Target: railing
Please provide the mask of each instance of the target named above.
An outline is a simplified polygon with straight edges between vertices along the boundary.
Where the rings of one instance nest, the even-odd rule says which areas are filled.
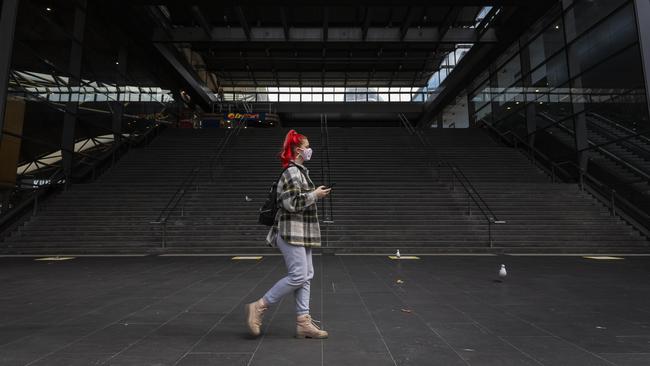
[[[598,144],[588,139],[588,147],[575,151],[578,153],[594,150],[599,152],[615,162],[633,172],[643,179],[650,181],[650,175],[617,155],[606,149],[607,146],[625,141],[638,135],[633,135],[608,141],[604,143]],[[563,131],[571,136],[575,135],[573,131],[560,123],[558,127]],[[553,121],[551,117],[541,114],[546,119]],[[562,158],[570,157],[568,155]]]
[[[634,135],[646,143],[650,144],[650,138],[644,135],[650,133],[650,131],[645,131],[641,133],[637,133],[636,131],[631,130],[627,127],[620,124],[608,118],[597,113],[592,112],[587,114],[593,117],[627,132],[631,135]]]
[[[451,186],[451,190],[454,191],[457,183],[462,187],[467,196],[467,215],[472,216],[472,202],[474,203],[486,221],[488,232],[488,243],[491,248],[494,244],[492,232],[492,224],[506,224],[505,220],[499,220],[495,213],[491,209],[471,182],[458,165],[446,159],[442,155],[438,153],[433,145],[423,133],[421,130],[414,128],[406,116],[400,113],[399,116],[400,120],[409,133],[415,136],[419,140],[420,145],[423,149],[428,160],[429,167],[432,168],[431,159],[432,154],[435,159],[437,175],[437,180],[441,181],[441,170],[448,169],[449,173],[449,182]]]
[[[622,147],[629,150],[641,158],[646,160],[650,160],[650,150],[640,145],[633,141],[634,138],[643,138],[648,131],[638,132],[633,132],[629,135],[623,136],[617,135],[606,128],[596,123],[591,122],[588,127],[608,140],[608,143],[618,143]]]
[[[332,184],[329,144],[330,145],[328,124],[327,115],[325,114],[320,114],[321,142],[322,149],[324,153],[321,162],[321,174],[324,184]],[[324,224],[334,224],[333,203],[333,199],[331,193],[327,198],[323,200],[324,220]]]
[[[540,151],[532,146],[510,130],[502,132],[497,129],[488,122],[484,120],[476,121],[489,129],[489,130],[497,135],[501,141],[517,149],[521,146],[524,147],[524,151],[535,165],[550,174],[553,182],[556,182],[557,172],[561,172],[564,177],[563,181],[577,183],[581,191],[587,189],[599,200],[608,207],[611,215],[618,215],[632,224],[647,237],[650,236],[650,215],[622,196],[612,187],[604,183],[581,169],[576,162],[568,160],[556,162]],[[571,167],[574,174],[562,167],[567,166]],[[546,165],[537,164],[537,161]]]
[[[182,203],[187,193],[193,189],[199,192],[199,186],[196,179],[201,171],[207,166],[210,170],[210,180],[214,183],[216,179],[214,173],[217,167],[217,163],[225,150],[232,140],[234,138],[239,135],[242,128],[242,118],[240,118],[234,129],[227,130],[226,134],[215,154],[209,159],[200,163],[188,173],[181,183],[174,192],[155,220],[149,223],[153,225],[160,225],[161,229],[161,247],[165,249],[166,243],[167,223],[170,217],[180,204],[180,211],[181,217],[184,217],[185,211],[185,207]],[[242,103],[245,110],[248,113],[253,110],[249,103]]]
[[[108,169],[114,166],[123,147],[128,151],[131,147],[143,143],[149,143],[151,135],[158,134],[164,125],[157,125],[153,128],[148,130],[143,134],[137,137],[123,136],[120,142],[115,142],[108,153],[98,156],[76,151],[69,150],[40,140],[3,130],[3,134],[50,147],[82,157],[78,162],[89,167],[84,171],[73,176],[66,176],[61,167],[55,168],[49,176],[38,179],[49,183],[24,189],[20,185],[11,193],[12,197],[20,196],[24,192],[30,192],[25,197],[14,203],[11,208],[2,207],[0,215],[0,233],[5,233],[19,217],[31,208],[32,216],[37,216],[42,201],[56,191],[69,188],[72,183],[72,179],[83,179],[90,174],[92,182],[97,178],[98,174],[97,170],[108,164]],[[23,180],[34,176],[20,175],[16,178],[19,183]],[[88,163],[84,158],[94,162]],[[10,199],[2,203],[9,203]]]

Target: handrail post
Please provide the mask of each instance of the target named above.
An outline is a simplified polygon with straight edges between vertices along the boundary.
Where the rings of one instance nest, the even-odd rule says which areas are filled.
[[[583,172],[580,168],[579,173],[579,187],[581,191],[584,191],[584,177]]]
[[[453,167],[449,166],[450,172],[451,177],[452,191],[455,191],[455,176],[453,171]]]
[[[491,228],[492,220],[488,219],[488,231],[489,247],[491,248],[493,247],[492,232]]]
[[[556,183],[555,169],[555,165],[553,164],[552,163],[551,167],[552,183]]]
[[[165,248],[166,246],[166,220],[162,222],[162,239],[161,248]]]
[[[38,193],[37,193],[34,200],[33,215],[33,216],[37,216],[36,215],[38,211]]]

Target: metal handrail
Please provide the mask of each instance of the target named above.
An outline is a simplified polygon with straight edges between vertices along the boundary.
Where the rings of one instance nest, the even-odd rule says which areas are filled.
[[[42,179],[49,181],[49,184],[28,189],[34,193],[29,195],[29,197],[25,199],[8,211],[3,210],[0,215],[0,229],[6,226],[19,215],[28,207],[32,204],[32,215],[36,215],[39,210],[39,199],[49,190],[53,187],[62,185],[66,188],[70,183],[69,177],[64,174],[63,168],[58,167],[46,178]],[[85,158],[89,158],[95,162],[90,164],[93,174],[93,179],[96,178],[95,172],[95,168],[111,158],[111,164],[116,164],[115,151],[124,146],[128,146],[135,141],[146,141],[149,134],[157,133],[161,126],[160,124],[154,128],[147,131],[138,138],[128,137],[121,141],[116,143],[112,149],[111,153],[99,157],[77,152],[64,148],[58,147],[60,150],[80,155]],[[30,138],[7,131],[3,130],[3,134],[11,135],[12,137],[23,138],[29,141],[41,142],[40,140]],[[15,188],[13,194],[17,192],[25,189]],[[21,175],[16,178],[21,180],[27,176]],[[51,144],[43,142],[45,146],[51,146]],[[82,161],[80,163],[88,164]],[[78,177],[84,176],[80,174]]]
[[[471,215],[471,206],[470,199],[477,206],[488,224],[488,236],[490,247],[493,245],[493,241],[491,227],[492,224],[505,224],[506,220],[500,220],[485,201],[478,191],[471,182],[471,180],[466,176],[461,168],[457,164],[446,159],[438,155],[438,162],[439,166],[445,166],[449,168],[452,188],[452,190],[455,190],[455,179],[460,183],[468,197],[468,215]],[[423,136],[421,131],[415,132],[421,135],[421,139],[426,142],[431,152],[436,153],[432,145],[425,136]]]
[[[321,114],[321,142],[322,148],[324,152],[324,158],[321,162],[321,176],[325,183],[331,183],[331,165],[330,160],[329,137],[328,122],[326,114]],[[333,199],[331,194],[327,197],[329,201],[329,215],[326,210],[327,206],[323,205],[325,216],[324,223],[329,224],[334,224],[333,205]],[[325,175],[325,170],[327,173],[327,178]]]
[[[610,212],[612,216],[617,215],[616,202],[621,202],[630,211],[642,219],[643,221],[633,218],[632,221],[637,221],[637,226],[643,226],[639,228],[646,236],[650,236],[650,216],[642,210],[622,196],[613,188],[594,177],[581,169],[577,163],[573,161],[569,161],[555,162],[515,134],[510,129],[506,133],[502,133],[484,119],[478,121],[500,136],[502,140],[508,142],[518,149],[517,144],[510,140],[505,136],[509,135],[520,142],[522,146],[526,147],[528,151],[534,152],[544,159],[545,162],[553,167],[553,175],[556,168],[563,171],[567,176],[573,178],[568,172],[560,167],[560,165],[570,165],[575,168],[578,173],[578,178],[577,180],[580,190],[584,190],[586,180],[595,183],[596,187],[591,188],[597,191],[600,190],[599,194],[603,197],[599,199],[604,203],[609,206]]]
[[[646,131],[641,133],[638,133],[624,126],[619,123],[597,113],[591,112],[587,114],[595,117],[595,118],[607,123],[611,125],[615,125],[618,128],[630,133],[631,134],[636,134],[645,142],[650,144],[650,138],[647,137],[641,134],[643,134],[650,133],[650,131]]]
[[[400,112],[399,117],[402,123],[410,133],[414,135],[420,142],[420,146],[424,149],[425,154],[428,160],[431,155],[427,154],[432,152],[437,161],[438,171],[438,180],[440,180],[440,168],[444,166],[450,169],[451,190],[455,190],[455,181],[457,180],[463,188],[468,197],[467,214],[471,216],[471,204],[472,200],[486,220],[488,227],[488,242],[490,247],[493,247],[492,224],[505,224],[506,220],[499,220],[477,190],[458,165],[446,159],[436,151],[433,145],[426,137],[421,130],[413,128],[406,116]]]
[[[577,153],[591,150],[621,142],[627,142],[627,140],[637,137],[643,137],[643,134],[647,132],[641,132],[631,135],[614,139],[606,142],[607,143],[598,144],[591,142],[589,147],[581,149],[576,151]],[[567,121],[565,120],[556,121],[551,117],[544,113],[538,113],[538,115],[554,123],[551,124],[526,135],[527,137],[531,136],[548,129],[559,125],[563,129],[572,134],[574,133],[561,123]],[[638,148],[645,152],[649,152],[643,148]]]
[[[518,135],[509,130],[504,133],[497,129],[488,122],[482,119],[481,119],[476,122],[481,123],[497,134],[502,140],[507,142],[517,148],[517,145],[521,145],[526,147],[528,152],[529,157],[534,164],[536,164],[535,155],[539,156],[551,166],[551,171],[552,181],[555,182],[556,178],[556,171],[563,172],[567,177],[572,176],[561,166],[571,162],[569,161],[564,161],[556,163],[545,154],[532,146]],[[508,139],[508,135],[512,137],[512,140]]]
[[[161,211],[156,219],[149,223],[153,225],[161,225],[162,237],[161,247],[166,248],[166,237],[167,223],[169,218],[183,200],[190,187],[194,183],[200,172],[206,166],[210,168],[210,172],[211,182],[214,182],[214,174],[215,164],[221,156],[226,147],[230,142],[233,136],[237,136],[241,129],[241,125],[242,118],[240,118],[234,129],[229,130],[226,136],[222,141],[218,150],[209,160],[201,162],[189,172],[185,178],[177,188]],[[181,204],[181,216],[184,216],[184,206]],[[198,191],[198,185],[195,185],[195,189]]]
[[[607,157],[624,166],[628,169],[639,175],[645,179],[650,180],[650,175],[631,164],[610,151],[603,147],[622,141],[635,136],[630,136],[623,139],[610,141],[601,144],[597,144],[588,139],[589,147],[578,150],[575,152],[578,153],[593,150],[599,151]],[[571,135],[575,133],[565,126],[559,125],[562,130]],[[561,157],[563,158],[569,155]]]
[[[631,135],[621,137],[614,134],[608,130],[604,127],[596,123],[591,123],[589,127],[598,131],[596,133],[606,136],[608,140],[608,144],[613,143],[621,143],[621,147],[629,150],[640,157],[644,159],[650,158],[650,150],[643,147],[639,145],[633,141],[629,141],[634,138],[643,137],[642,135],[648,132],[642,132],[634,133]]]

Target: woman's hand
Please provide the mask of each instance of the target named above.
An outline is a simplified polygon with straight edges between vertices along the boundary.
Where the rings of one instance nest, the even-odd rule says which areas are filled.
[[[320,187],[316,188],[315,192],[317,199],[321,199],[325,197],[330,193],[331,189],[332,188],[326,188],[326,186],[318,186]]]

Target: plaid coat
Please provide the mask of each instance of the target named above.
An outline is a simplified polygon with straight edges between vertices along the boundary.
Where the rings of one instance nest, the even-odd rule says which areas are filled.
[[[295,162],[290,162],[291,166],[285,170],[278,182],[277,189],[278,210],[274,224],[269,231],[266,240],[270,246],[275,246],[275,239],[278,234],[289,244],[308,247],[317,247],[321,246],[321,240],[316,201],[315,186],[309,177],[309,172],[307,168]]]

